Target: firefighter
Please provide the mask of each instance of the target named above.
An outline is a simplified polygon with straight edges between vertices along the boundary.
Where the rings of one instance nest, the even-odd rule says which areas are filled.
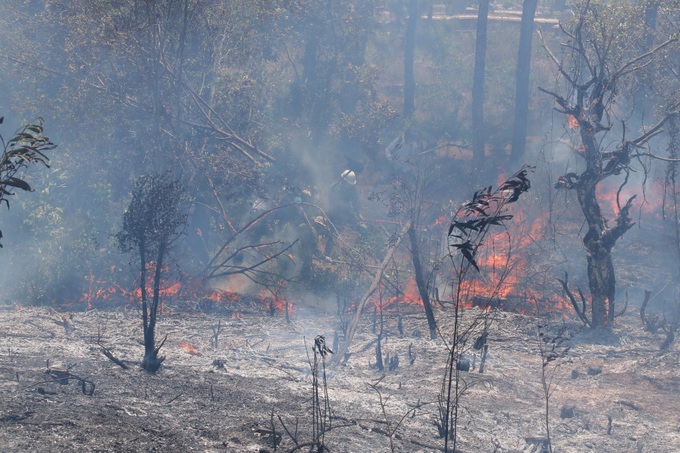
[[[353,227],[360,224],[362,220],[360,205],[359,196],[356,186],[357,181],[355,172],[349,169],[345,169],[340,175],[340,179],[330,187],[328,216],[331,222],[337,230],[347,227]],[[325,249],[325,253],[326,257],[330,257],[334,246],[334,231],[329,236]]]

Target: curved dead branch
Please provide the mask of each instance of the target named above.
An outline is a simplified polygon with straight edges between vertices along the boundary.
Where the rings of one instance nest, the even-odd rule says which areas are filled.
[[[568,286],[568,274],[566,271],[564,280],[558,278],[557,280],[560,282],[572,305],[576,313],[583,323],[588,327],[592,327],[591,320],[587,318],[586,312],[587,306],[585,298],[581,290],[577,287],[581,301],[582,303],[580,307],[571,291]]]

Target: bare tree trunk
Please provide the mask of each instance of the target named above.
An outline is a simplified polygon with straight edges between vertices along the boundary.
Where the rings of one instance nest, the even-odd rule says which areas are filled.
[[[147,332],[149,324],[149,320],[148,305],[146,287],[146,245],[144,241],[141,241],[139,247],[140,261],[141,265],[140,274],[140,290],[142,305],[143,330],[144,334],[144,340],[145,346],[147,341]]]
[[[615,309],[615,293],[616,283],[611,251],[618,239],[629,229],[633,226],[629,213],[633,197],[620,210],[616,217],[614,226],[608,227],[601,211],[596,195],[596,187],[601,178],[602,173],[599,161],[599,150],[594,143],[593,137],[589,135],[588,131],[582,131],[582,139],[584,143],[592,142],[594,147],[591,152],[586,148],[587,170],[580,175],[580,183],[577,189],[578,200],[588,227],[587,233],[582,240],[587,251],[587,268],[592,307],[592,315],[591,324],[593,328],[600,327],[612,328]]]
[[[408,122],[415,111],[415,88],[414,65],[415,43],[416,24],[418,17],[418,0],[409,0],[408,9],[408,16],[405,40],[404,59],[404,121]]]
[[[525,152],[529,109],[528,107],[529,103],[530,74],[532,39],[534,28],[534,19],[537,6],[538,0],[524,0],[520,32],[520,37],[516,73],[516,85],[514,118],[511,159],[514,162],[522,160]]]
[[[436,326],[436,322],[430,300],[426,281],[423,272],[418,241],[413,223],[411,223],[408,233],[411,245],[411,254],[414,267],[416,284],[418,288],[421,299],[423,303],[426,314],[431,339],[435,340],[437,331]]]
[[[145,327],[144,332],[144,338],[145,354],[143,359],[142,366],[147,372],[156,372],[160,367],[165,357],[158,357],[162,342],[157,347],[155,337],[155,330],[157,318],[157,312],[160,299],[160,286],[163,262],[166,248],[163,242],[159,246],[157,258],[154,271],[153,292],[153,299],[148,311],[148,323]]]
[[[488,22],[489,0],[480,0],[479,5],[476,34],[475,63],[473,80],[471,113],[472,117],[472,137],[473,159],[476,172],[484,169],[484,153],[485,143],[484,112],[483,108],[484,100],[484,87],[485,61],[487,41],[487,28]]]
[[[645,8],[645,24],[648,29],[645,39],[646,50],[650,50],[653,46],[655,37],[654,33],[656,30],[659,2],[658,0],[654,0],[656,1],[649,2]]]
[[[673,215],[675,235],[676,249],[678,253],[678,258],[680,258],[680,206],[678,194],[678,189],[676,180],[677,176],[677,168],[678,164],[672,161],[669,165],[673,206]],[[680,148],[680,120],[676,114],[669,121],[669,133],[670,137],[669,150],[669,157],[672,158],[677,159]]]

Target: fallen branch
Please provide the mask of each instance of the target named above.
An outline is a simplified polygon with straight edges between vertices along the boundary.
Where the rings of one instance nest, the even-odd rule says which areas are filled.
[[[119,359],[108,349],[102,345],[100,343],[101,352],[114,363],[122,368],[127,370],[129,368],[123,361]]]
[[[352,341],[362,312],[371,295],[375,292],[382,278],[383,273],[390,261],[394,252],[401,242],[402,239],[410,227],[411,221],[406,222],[398,236],[389,244],[387,252],[378,272],[376,273],[370,286],[363,296],[357,307],[356,312],[352,321],[348,327],[344,342],[331,360],[329,364],[331,366],[335,365],[343,359]]]

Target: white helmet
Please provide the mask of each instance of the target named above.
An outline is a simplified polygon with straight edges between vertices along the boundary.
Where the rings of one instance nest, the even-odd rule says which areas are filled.
[[[347,182],[352,185],[356,185],[356,176],[354,172],[348,169],[344,171],[343,171],[341,175],[342,178]]]

